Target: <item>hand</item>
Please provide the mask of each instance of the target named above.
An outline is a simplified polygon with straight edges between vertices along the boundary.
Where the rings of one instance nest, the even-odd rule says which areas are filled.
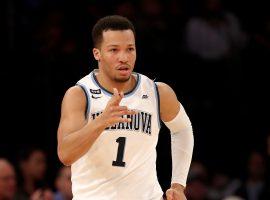
[[[171,188],[166,191],[166,199],[169,200],[187,200],[184,193],[184,187],[179,185],[180,184],[172,184]]]
[[[108,102],[105,109],[101,115],[100,114],[99,119],[102,119],[102,121],[106,127],[112,126],[117,123],[122,122],[129,122],[132,120],[129,118],[124,118],[121,116],[126,115],[131,115],[136,114],[136,112],[128,109],[127,106],[119,106],[119,105],[121,101],[124,96],[123,92],[120,92],[120,94],[116,88],[112,89],[114,90],[113,96],[111,98]]]
[[[37,190],[33,192],[34,193],[30,196],[30,200],[53,200],[53,194],[51,190],[49,189],[37,189]]]
[[[37,189],[39,190],[34,191],[32,195],[30,196],[30,200],[41,200],[43,195],[43,191],[41,189]]]

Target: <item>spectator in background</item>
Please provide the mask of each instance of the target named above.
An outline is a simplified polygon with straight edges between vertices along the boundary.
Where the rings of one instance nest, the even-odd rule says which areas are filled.
[[[265,179],[266,171],[265,159],[262,154],[259,153],[254,151],[250,155],[248,163],[248,167],[247,169],[248,171],[247,178],[242,185],[236,192],[236,194],[243,198],[247,200],[266,200],[270,198],[268,195],[267,197],[267,191]]]
[[[14,168],[11,163],[7,160],[3,158],[0,158],[0,200],[13,200],[16,190],[16,177]]]
[[[25,149],[20,152],[21,153],[18,162],[19,160],[19,181],[18,196],[23,199],[29,199],[30,196],[34,194],[35,190],[37,192],[35,196],[40,196],[38,190],[38,189],[42,188],[42,189],[46,186],[44,178],[47,167],[46,159],[46,155],[44,151],[38,148],[34,148],[30,147],[30,148]]]
[[[208,200],[207,196],[208,190],[208,183],[207,185],[208,179],[208,173],[205,167],[201,162],[197,161],[193,161],[191,164],[191,165],[188,177],[187,185],[185,193],[188,200]]]
[[[229,196],[224,198],[223,200],[244,200],[244,199],[238,196],[236,196],[232,195],[234,196]]]
[[[226,59],[243,47],[246,41],[246,35],[242,31],[238,19],[231,13],[223,9],[222,5],[220,0],[204,0],[203,10],[201,16],[191,18],[187,24],[186,37],[186,44],[189,51],[203,59],[208,60],[217,60]]]
[[[53,194],[52,190],[48,188],[43,188],[45,189],[38,189],[33,193],[29,199],[30,200],[53,200]],[[22,199],[17,199],[20,200]],[[15,200],[17,200],[16,198]]]
[[[233,179],[231,178],[226,174],[222,172],[215,172],[212,177],[211,180],[211,182],[208,191],[208,198],[212,200],[219,200],[230,196],[235,193],[235,192],[240,186],[241,185],[241,181],[237,179]]]
[[[205,180],[201,177],[197,176],[193,177],[192,177],[188,180],[187,185],[186,191],[185,191],[187,199],[190,200],[208,200],[207,195],[207,184]]]
[[[54,200],[71,200],[73,196],[72,194],[71,185],[71,171],[70,167],[64,166],[63,166],[59,169],[55,182],[56,192],[54,195]]]
[[[220,0],[203,0],[201,15],[189,18],[184,35],[185,39],[185,43],[189,67],[187,74],[191,74],[190,88],[197,103],[201,113],[207,112],[209,116],[221,116],[208,119],[204,118],[201,122],[206,130],[200,130],[203,132],[213,133],[220,127],[226,127],[220,131],[221,135],[231,132],[227,125],[223,123],[227,120],[222,116],[231,116],[230,111],[241,108],[241,92],[243,89],[242,80],[243,78],[241,64],[242,49],[244,49],[247,39],[246,34],[242,31],[237,17],[223,8]],[[239,120],[235,117],[238,113],[231,117],[232,126],[238,127]],[[215,140],[219,139],[220,135],[215,134],[210,136]],[[221,157],[225,156],[229,153],[224,151]],[[225,144],[232,141],[224,141]],[[223,115],[219,115],[222,111]],[[209,136],[203,136],[207,138]],[[232,138],[230,136],[226,138]]]
[[[191,165],[188,177],[191,178],[195,177],[199,177],[204,180],[207,181],[208,179],[208,173],[206,168],[204,164],[199,161],[193,161],[191,164]]]
[[[198,98],[204,98],[200,101],[206,104],[213,104],[217,102],[208,102],[218,98],[218,100],[227,98],[228,95],[223,94],[233,92],[234,96],[239,94],[238,89],[241,84],[241,69],[239,64],[240,60],[239,60],[242,50],[246,43],[247,37],[241,29],[240,24],[237,17],[223,8],[220,0],[204,0],[203,2],[201,14],[197,17],[193,17],[187,22],[185,34],[184,34],[187,51],[190,58],[189,62],[192,69],[190,70],[196,77],[193,76],[193,80],[197,80],[195,87],[192,91],[198,91]]]

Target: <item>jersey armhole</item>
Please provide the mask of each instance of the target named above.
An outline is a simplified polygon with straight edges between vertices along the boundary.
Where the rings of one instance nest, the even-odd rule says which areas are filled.
[[[156,102],[157,108],[157,112],[158,124],[159,128],[161,128],[161,124],[160,111],[160,97],[157,84],[158,83],[154,82],[155,90]]]
[[[88,119],[90,111],[90,94],[88,92],[87,88],[83,85],[81,83],[77,83],[76,86],[79,86],[83,91],[85,95],[86,101],[85,117],[85,119]]]

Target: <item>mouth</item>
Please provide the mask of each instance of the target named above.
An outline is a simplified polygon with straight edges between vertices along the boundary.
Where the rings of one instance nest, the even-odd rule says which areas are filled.
[[[129,66],[125,65],[121,66],[120,66],[116,69],[119,70],[129,70]]]
[[[125,65],[126,66],[120,66],[116,69],[120,72],[121,75],[128,75],[130,71],[130,67]]]

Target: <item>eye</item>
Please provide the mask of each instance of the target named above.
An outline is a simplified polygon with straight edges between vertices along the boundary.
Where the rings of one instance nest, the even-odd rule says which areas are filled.
[[[132,52],[133,51],[136,49],[134,47],[130,47],[129,49],[128,47],[128,51]]]
[[[115,48],[108,50],[111,52],[116,52],[118,50]]]

